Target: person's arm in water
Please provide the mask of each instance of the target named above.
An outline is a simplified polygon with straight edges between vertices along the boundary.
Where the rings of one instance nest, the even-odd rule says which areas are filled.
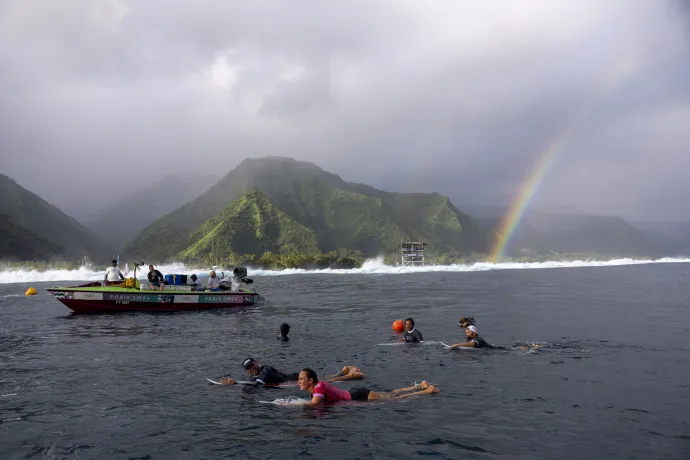
[[[476,347],[479,345],[475,342],[469,341],[471,342],[467,342],[456,344],[449,346],[449,348],[468,347]]]
[[[308,405],[315,406],[323,403],[323,397],[315,394],[312,397],[311,401],[307,402],[309,403],[304,403],[304,405]]]

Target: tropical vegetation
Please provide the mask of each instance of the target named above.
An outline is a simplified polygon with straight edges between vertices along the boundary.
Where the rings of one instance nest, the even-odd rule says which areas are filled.
[[[277,157],[247,159],[201,196],[149,225],[124,251],[125,256],[161,262],[177,259],[196,259],[225,257],[230,254],[251,254],[258,258],[266,252],[278,254],[326,254],[341,248],[358,251],[366,258],[397,251],[401,241],[418,240],[426,241],[431,251],[459,257],[487,250],[487,233],[479,230],[470,217],[456,209],[447,197],[435,193],[421,194],[388,193],[360,184],[347,183],[337,176],[321,169],[312,163]]]

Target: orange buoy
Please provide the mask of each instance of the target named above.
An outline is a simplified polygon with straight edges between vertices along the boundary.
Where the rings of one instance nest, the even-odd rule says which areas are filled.
[[[397,320],[392,323],[392,328],[395,332],[402,333],[404,330],[404,324],[402,320],[400,319],[398,320]]]

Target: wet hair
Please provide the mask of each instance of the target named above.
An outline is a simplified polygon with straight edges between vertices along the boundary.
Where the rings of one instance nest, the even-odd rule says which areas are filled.
[[[287,335],[289,332],[290,328],[289,324],[285,323],[282,323],[280,327],[280,331],[282,335]]]
[[[307,379],[312,379],[315,384],[319,382],[318,377],[316,373],[313,369],[309,368],[305,368],[301,371],[306,373]]]
[[[469,323],[471,325],[475,325],[476,323],[474,317],[470,316],[471,317],[461,317],[459,321],[459,324],[465,323]]]
[[[415,324],[414,320],[412,319],[414,318],[408,317],[410,318],[406,318],[404,322],[410,321],[412,324],[413,327]]]

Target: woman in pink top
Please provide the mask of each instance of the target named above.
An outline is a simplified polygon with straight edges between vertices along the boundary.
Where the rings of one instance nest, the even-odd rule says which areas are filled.
[[[327,382],[319,382],[318,378],[314,370],[305,367],[299,374],[298,382],[301,390],[306,391],[312,394],[312,400],[304,405],[318,405],[326,402],[347,401],[368,401],[382,399],[399,399],[417,395],[439,393],[438,389],[424,381],[420,384],[410,387],[398,389],[392,391],[388,393],[373,391],[367,388],[360,387],[356,387],[349,390],[342,390]]]

